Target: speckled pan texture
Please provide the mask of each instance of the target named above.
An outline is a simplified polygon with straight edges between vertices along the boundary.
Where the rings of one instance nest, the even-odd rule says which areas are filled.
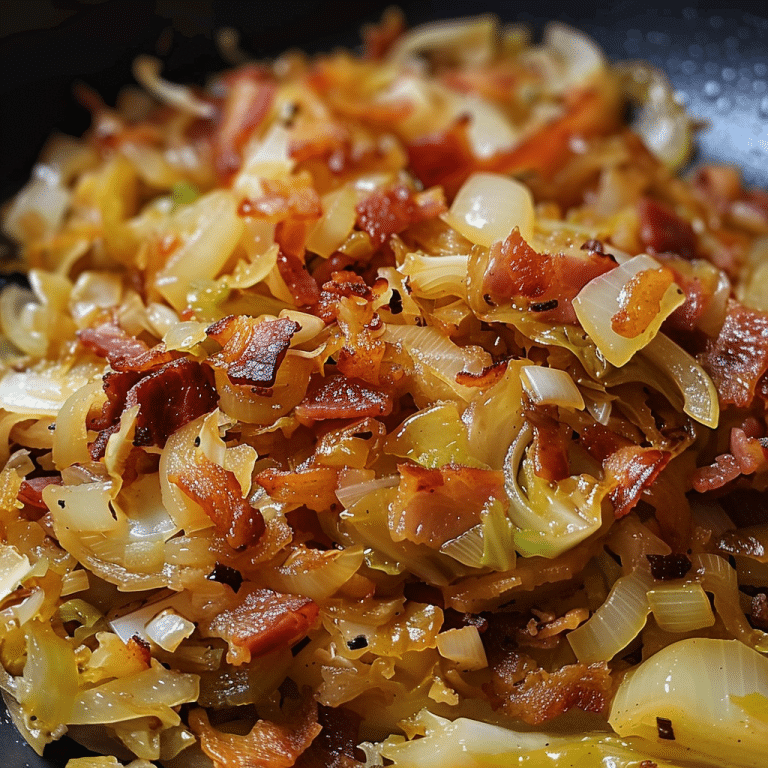
[[[258,57],[272,56],[293,44],[313,52],[356,43],[358,27],[379,17],[389,2],[304,2],[263,4],[255,2],[86,0],[64,3],[3,0],[0,27],[0,111],[1,197],[9,196],[22,184],[46,135],[55,129],[76,132],[87,128],[87,117],[71,96],[71,83],[79,79],[112,99],[120,84],[130,82],[130,60],[140,52],[158,53],[156,41],[165,35],[167,76],[174,80],[201,79],[205,70],[224,67],[216,55],[210,32],[220,26],[231,25],[243,30],[243,47]],[[768,186],[768,8],[764,2],[741,3],[726,9],[677,3],[616,2],[594,9],[583,3],[539,0],[535,3],[401,2],[410,23],[490,11],[507,21],[523,21],[538,29],[547,18],[557,18],[591,33],[611,59],[643,59],[663,69],[674,84],[680,100],[702,124],[695,161],[730,162],[741,169],[748,184]],[[4,710],[0,714],[0,765],[10,768],[63,767],[69,757],[83,755],[83,750],[65,739],[51,746],[43,759],[34,754],[19,737]]]

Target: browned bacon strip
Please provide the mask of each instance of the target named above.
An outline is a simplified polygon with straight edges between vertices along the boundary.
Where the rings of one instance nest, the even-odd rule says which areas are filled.
[[[78,338],[83,345],[93,351],[98,355],[106,358],[115,371],[146,371],[160,366],[170,362],[177,357],[178,353],[168,352],[163,343],[150,348],[141,340],[129,334],[119,326],[110,322],[106,322],[92,328],[86,328],[78,332]]]
[[[337,502],[335,493],[337,486],[338,468],[326,466],[317,466],[294,472],[272,468],[261,471],[255,478],[257,483],[264,488],[270,497],[282,503],[298,505],[302,504],[315,511],[319,512],[327,509]]]
[[[638,204],[637,208],[640,221],[640,238],[645,247],[654,253],[674,253],[687,259],[691,259],[696,255],[697,241],[696,235],[690,224],[667,207],[650,198],[642,198]]]
[[[375,247],[381,246],[391,235],[400,233],[413,224],[442,212],[432,206],[425,210],[421,209],[410,190],[404,186],[400,185],[391,190],[375,192],[356,206],[358,226],[369,235]]]
[[[332,375],[313,383],[304,401],[296,407],[295,413],[299,420],[307,423],[320,420],[360,418],[368,416],[376,417],[389,415],[394,407],[391,395],[377,388],[348,379],[341,375]]]
[[[671,452],[633,445],[622,448],[610,456],[603,465],[607,476],[613,479],[615,485],[608,494],[614,506],[614,514],[617,519],[629,513],[637,504],[643,491],[651,485],[671,458]]]
[[[17,497],[20,502],[39,509],[47,510],[47,506],[42,498],[42,492],[44,488],[51,484],[62,485],[62,480],[60,475],[52,475],[32,478],[22,481]]]

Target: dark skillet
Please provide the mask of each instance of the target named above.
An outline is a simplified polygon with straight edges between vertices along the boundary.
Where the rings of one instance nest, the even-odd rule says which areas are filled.
[[[212,42],[211,30],[230,25],[242,30],[242,47],[257,57],[273,56],[291,46],[317,52],[339,45],[355,47],[359,26],[377,19],[390,2],[322,0],[287,3],[271,2],[191,0],[181,3],[165,0],[57,0],[32,3],[25,0],[4,0],[0,23],[0,201],[6,199],[23,184],[46,137],[54,130],[78,135],[88,127],[88,115],[71,97],[71,84],[78,79],[96,89],[111,104],[121,86],[132,81],[129,67],[136,53],[159,53],[166,62],[165,74],[172,80],[202,82],[205,73],[225,67]],[[579,3],[542,0],[527,5],[533,12],[522,11],[526,3],[465,1],[400,2],[410,23],[493,11],[506,21],[523,21],[538,29],[546,19],[559,19],[589,32],[612,59],[644,59],[666,71],[692,115],[709,123],[709,129],[699,134],[697,160],[736,164],[749,184],[768,187],[768,11],[763,1],[741,2],[724,9],[697,3],[619,1],[592,10]],[[0,703],[0,763],[11,768],[59,768],[70,758],[88,753],[66,738],[48,747],[44,758],[38,757],[19,736]]]

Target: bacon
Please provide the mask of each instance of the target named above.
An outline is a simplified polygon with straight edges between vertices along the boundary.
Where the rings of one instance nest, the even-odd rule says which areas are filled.
[[[568,455],[568,442],[561,426],[545,408],[531,408],[526,411],[526,418],[532,426],[534,435],[532,447],[532,452],[534,471],[536,475],[550,482],[556,482],[570,475]]]
[[[621,448],[633,445],[630,440],[612,431],[603,425],[596,423],[586,426],[580,433],[580,443],[589,454],[593,458],[602,463],[611,455],[615,453]]]
[[[696,469],[691,477],[693,487],[697,492],[702,493],[718,489],[737,478],[741,473],[738,461],[730,453],[718,455],[712,465]]]
[[[425,212],[420,208],[411,191],[405,186],[401,185],[387,191],[377,191],[356,205],[358,227],[369,234],[374,247],[379,247],[392,235],[400,233],[413,224],[435,215],[434,211],[441,212],[432,205]]]
[[[647,249],[653,253],[670,252],[690,260],[695,257],[697,249],[697,237],[691,225],[684,219],[665,206],[650,198],[645,197],[638,202],[637,210],[640,221],[640,240]]]
[[[271,468],[261,471],[256,475],[255,480],[267,493],[272,498],[281,503],[299,505],[304,505],[310,509],[319,512],[326,510],[337,504],[335,492],[337,487],[338,469],[330,466],[318,466],[292,472]]]
[[[634,338],[647,328],[659,312],[661,307],[661,302],[667,290],[674,283],[674,276],[671,270],[661,266],[661,268],[643,270],[633,276],[625,285],[620,294],[620,309],[611,317],[611,326],[613,331],[625,338]]]
[[[294,334],[300,330],[299,324],[287,318],[261,321],[251,317],[231,315],[216,322],[206,330],[206,334],[223,346],[221,352],[208,358],[211,365],[225,369],[229,378],[233,383],[262,388],[271,388],[275,383],[278,369],[286,354]]]
[[[226,609],[214,617],[209,624],[209,631],[212,636],[219,637],[234,645],[247,650],[253,658],[261,657],[282,648],[290,648],[303,638],[315,622],[319,609],[314,601],[306,597],[282,594],[266,588],[256,588],[246,593],[242,602],[233,608]]]
[[[300,757],[296,764],[296,768],[363,768],[363,764],[355,759],[355,750],[360,740],[359,731],[361,716],[353,710],[341,707],[328,707],[320,705],[318,709],[318,722],[322,726],[322,730],[309,747]]]
[[[242,161],[242,151],[247,141],[262,121],[271,107],[276,91],[276,85],[267,79],[266,70],[254,67],[243,67],[228,77],[229,90],[222,106],[221,118],[213,138],[213,148],[214,166],[217,174],[222,181],[228,181],[240,168]]]
[[[508,686],[504,692],[502,708],[507,716],[518,718],[530,725],[540,725],[576,707],[583,711],[604,714],[610,702],[612,693],[612,682],[608,665],[604,662],[589,664],[573,664],[564,666],[551,674],[542,669],[527,673],[521,683]]]
[[[169,481],[179,487],[187,496],[200,505],[208,516],[214,523],[217,531],[234,550],[241,550],[251,544],[257,543],[265,531],[265,523],[261,512],[253,507],[243,498],[241,486],[234,473],[224,468],[202,455],[196,458],[195,462],[187,465],[176,475],[169,476]]]
[[[143,341],[129,334],[113,322],[106,322],[92,328],[86,328],[78,332],[78,337],[83,346],[91,350],[101,357],[105,357],[115,371],[147,371],[170,362],[178,357],[178,353],[170,352],[165,349],[165,345],[161,343],[150,349]]]
[[[734,301],[730,301],[725,322],[716,340],[709,342],[702,360],[704,366],[712,378],[722,403],[748,408],[753,399],[758,382],[768,369],[768,313],[743,306]]]
[[[753,625],[764,630],[768,630],[768,596],[764,591],[755,595],[752,599],[750,609],[750,617]]]
[[[371,61],[379,61],[383,59],[396,41],[406,30],[405,19],[401,10],[392,6],[385,11],[379,23],[364,26],[362,30],[364,58]]]
[[[467,387],[484,388],[490,387],[501,379],[506,371],[508,364],[506,360],[487,367],[477,374],[466,371],[461,371],[457,373],[455,379],[457,383]]]
[[[357,297],[369,302],[373,296],[371,289],[360,276],[350,271],[343,270],[333,272],[331,280],[323,283],[318,304],[314,308],[314,313],[328,325],[337,319],[339,301],[345,297]]]
[[[482,293],[489,304],[497,306],[506,304],[512,300],[525,300],[540,304],[554,300],[558,303],[555,308],[538,313],[538,318],[548,322],[576,323],[576,317],[571,301],[589,281],[617,266],[613,257],[594,251],[581,256],[540,254],[529,245],[516,229],[503,241],[494,243],[490,250],[490,262],[483,278]]]
[[[503,472],[456,465],[448,465],[435,469],[428,469],[418,466],[402,464],[398,466],[400,481],[397,497],[390,510],[390,534],[395,541],[407,540],[437,548],[463,534],[482,521],[482,513],[493,499],[505,499]]]
[[[47,510],[47,506],[42,498],[42,493],[45,487],[52,484],[59,485],[63,482],[60,475],[53,475],[27,479],[21,482],[17,498],[20,502],[39,509]]]
[[[744,430],[740,428],[732,428],[730,438],[730,445],[731,453],[736,460],[742,474],[750,474],[768,468],[768,438],[748,437]]]
[[[643,491],[651,486],[671,458],[671,452],[651,448],[631,445],[621,448],[606,459],[604,465],[606,476],[611,479],[613,486],[608,495],[614,505],[614,515],[617,519],[626,515],[636,506]]]
[[[357,418],[387,416],[392,412],[393,404],[392,396],[381,389],[349,379],[342,375],[337,374],[320,379],[316,378],[310,385],[310,389],[303,402],[296,406],[294,413],[301,423],[308,423],[330,419],[353,419]]]
[[[313,306],[317,304],[320,298],[320,291],[317,283],[307,270],[305,264],[293,253],[286,251],[281,247],[277,260],[277,267],[280,274],[296,303],[299,307]]]
[[[241,217],[261,219],[275,223],[289,219],[300,221],[315,221],[322,216],[322,205],[318,194],[311,184],[311,180],[306,174],[287,181],[266,179],[261,182],[265,193],[258,198],[242,200],[237,212]]]
[[[218,402],[218,395],[214,387],[212,371],[208,366],[184,358],[170,362],[150,373],[130,371],[105,374],[104,387],[107,397],[101,415],[89,421],[88,428],[100,431],[97,439],[89,447],[93,460],[103,457],[109,436],[118,430],[121,414],[139,404],[134,441],[137,446],[155,445],[163,447],[169,436],[178,429],[196,418],[213,410]]]
[[[310,695],[303,698],[303,709],[283,724],[277,724],[260,718],[246,735],[219,731],[211,726],[205,709],[195,709],[189,714],[189,726],[199,738],[202,750],[212,762],[214,768],[288,768],[297,765],[297,761],[321,731],[322,727],[317,721],[317,704]]]

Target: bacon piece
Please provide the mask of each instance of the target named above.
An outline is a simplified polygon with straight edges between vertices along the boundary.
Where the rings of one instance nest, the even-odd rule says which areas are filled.
[[[502,709],[507,716],[518,718],[530,725],[541,725],[574,708],[588,712],[605,713],[610,702],[612,690],[612,683],[608,665],[604,662],[589,664],[573,664],[564,666],[551,674],[542,669],[527,673],[520,684],[510,686],[504,691]]]
[[[708,343],[702,362],[713,380],[722,403],[748,408],[754,397],[757,383],[768,370],[768,313],[743,306],[730,300],[725,322],[716,340]]]
[[[371,61],[379,61],[383,59],[394,43],[406,30],[405,19],[401,10],[392,6],[385,11],[379,23],[367,25],[362,28],[364,58]]]
[[[633,445],[630,440],[612,431],[603,425],[596,423],[584,428],[580,434],[580,443],[589,454],[593,458],[602,463],[612,454],[616,453],[619,449]]]
[[[516,640],[519,645],[534,648],[549,649],[557,647],[562,639],[562,633],[576,628],[589,619],[589,608],[576,608],[568,611],[560,617],[551,612],[543,612],[532,608],[531,612],[535,616],[529,620],[524,629],[518,630],[516,634]]]
[[[265,530],[265,523],[261,512],[253,507],[243,498],[241,486],[233,472],[225,469],[203,455],[196,457],[196,461],[183,467],[179,474],[169,476],[169,481],[179,487],[187,496],[200,505],[208,516],[214,523],[217,531],[233,549],[240,550],[259,541]]]
[[[379,247],[392,235],[400,233],[413,224],[435,215],[432,205],[423,211],[408,187],[401,185],[386,191],[376,191],[356,206],[358,227],[369,234],[374,247]]]
[[[262,388],[269,388],[274,386],[278,369],[290,345],[290,341],[294,334],[300,330],[299,324],[287,318],[260,321],[252,317],[231,315],[216,322],[207,329],[206,334],[222,345],[223,349],[208,359],[211,365],[226,369],[229,378],[233,383]]]
[[[322,726],[322,730],[309,747],[299,758],[295,768],[363,768],[363,764],[355,759],[355,751],[360,740],[359,731],[361,716],[352,710],[342,707],[328,707],[320,705],[318,709],[318,722]]]
[[[320,732],[322,727],[317,721],[317,704],[311,696],[305,696],[303,702],[303,711],[298,712],[284,724],[277,724],[260,718],[246,735],[219,731],[211,726],[205,709],[194,709],[189,716],[190,729],[199,737],[202,750],[213,763],[213,768],[288,768],[297,765],[297,761]]]
[[[27,479],[22,481],[16,498],[22,503],[43,510],[47,510],[47,506],[42,498],[42,493],[45,487],[52,484],[59,485],[63,483],[60,475],[53,475]]]
[[[730,438],[731,453],[737,461],[742,474],[750,474],[768,468],[768,438],[748,437],[744,430],[740,428],[732,428]]]
[[[718,489],[737,478],[742,473],[738,462],[731,453],[718,455],[712,465],[699,468],[694,471],[691,477],[693,487],[697,492],[702,493]]]
[[[318,194],[312,186],[310,177],[303,175],[287,181],[266,179],[262,181],[263,195],[254,199],[244,199],[237,210],[239,215],[248,218],[257,218],[275,223],[289,219],[300,221],[314,221],[322,217],[322,205]]]
[[[419,466],[403,464],[397,466],[401,476],[397,497],[390,509],[389,516],[391,537],[396,541],[407,540],[437,548],[463,534],[482,521],[481,514],[492,500],[505,498],[503,472],[456,465],[448,465],[435,469],[427,469]]]
[[[506,371],[508,364],[506,360],[487,367],[477,374],[466,371],[461,371],[457,373],[455,379],[457,383],[467,387],[484,388],[490,387],[501,379]]]
[[[168,437],[178,429],[196,418],[213,410],[218,402],[218,395],[214,387],[212,370],[208,366],[183,358],[171,362],[149,373],[131,371],[108,373],[104,376],[104,387],[107,397],[101,415],[89,421],[88,428],[100,431],[97,439],[89,447],[93,460],[103,457],[109,436],[118,430],[120,418],[124,411],[139,405],[134,441],[137,446],[156,445],[163,447]]]
[[[241,603],[233,608],[225,609],[209,622],[209,631],[212,636],[219,637],[232,644],[247,650],[253,658],[264,656],[278,649],[291,647],[305,636],[317,618],[318,607],[314,601],[306,597],[282,594],[266,588],[256,588],[246,593]]]
[[[295,415],[303,423],[332,419],[347,419],[386,416],[392,412],[393,404],[392,396],[381,389],[349,379],[342,375],[337,374],[322,378],[315,378],[303,402],[295,407]]]
[[[261,471],[256,475],[255,480],[267,493],[272,498],[282,503],[304,505],[317,512],[326,510],[337,504],[336,491],[338,479],[338,469],[330,466],[317,466],[293,472],[271,468]]]
[[[277,260],[277,267],[281,276],[298,306],[303,307],[316,305],[320,298],[320,291],[317,283],[307,270],[305,264],[295,254],[286,251],[281,247]]]
[[[338,313],[338,305],[341,298],[354,296],[369,301],[373,298],[373,293],[362,277],[350,271],[343,270],[332,273],[332,279],[323,284],[318,304],[314,308],[313,312],[327,324],[331,323],[336,320]]]
[[[550,482],[556,482],[570,475],[568,455],[568,442],[561,426],[550,414],[549,409],[540,408],[531,408],[526,411],[526,417],[533,429],[533,437],[532,452],[534,471],[536,475]]]
[[[222,181],[228,181],[239,170],[242,160],[241,153],[247,141],[269,111],[276,92],[276,85],[267,79],[266,69],[251,66],[238,69],[227,77],[229,90],[223,104],[220,121],[213,138],[213,150],[214,166],[217,174]]]
[[[615,517],[619,518],[629,513],[637,504],[643,491],[653,483],[672,457],[670,452],[651,448],[632,445],[621,448],[605,460],[604,467],[606,475],[614,484],[608,495],[613,503]]]
[[[141,340],[129,334],[113,322],[106,322],[92,328],[86,328],[78,332],[78,338],[83,345],[93,351],[98,355],[106,358],[115,371],[147,371],[170,362],[178,357],[178,353],[167,351],[163,343],[158,344],[154,347],[150,348]]]
[[[640,240],[647,249],[653,253],[670,252],[687,259],[695,258],[697,247],[697,237],[690,223],[665,206],[650,198],[644,197],[637,203],[637,210],[640,221]]]
[[[482,292],[488,303],[497,306],[506,304],[513,300],[534,301],[538,304],[556,300],[556,308],[538,313],[538,318],[548,322],[576,323],[576,316],[571,302],[588,281],[618,266],[612,256],[594,251],[581,256],[540,254],[529,245],[516,229],[503,241],[494,243],[490,250],[489,265],[483,277]]]
[[[757,594],[752,598],[750,610],[750,617],[753,625],[764,630],[768,630],[768,595],[763,592]]]
[[[620,294],[620,309],[611,317],[611,326],[613,331],[624,338],[634,338],[647,328],[660,311],[662,298],[674,281],[674,276],[671,270],[661,266],[661,268],[643,270],[633,276],[625,285]]]

